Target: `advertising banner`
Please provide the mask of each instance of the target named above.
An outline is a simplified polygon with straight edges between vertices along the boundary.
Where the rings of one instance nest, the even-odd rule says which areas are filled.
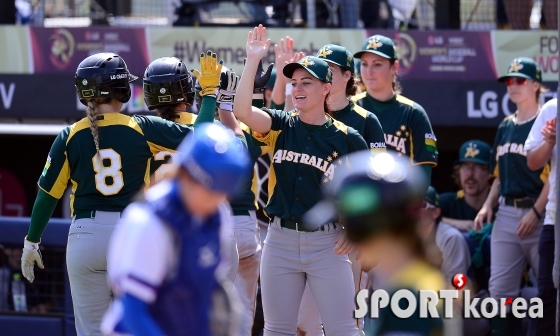
[[[9,74],[26,74],[33,73],[33,69],[31,59],[31,52],[29,44],[29,28],[25,26],[20,26],[0,25],[0,73]]]
[[[499,76],[505,75],[512,60],[518,57],[527,57],[532,58],[540,65],[542,72],[544,81],[558,81],[558,69],[559,65],[558,54],[558,31],[491,31],[495,61]]]
[[[30,34],[35,73],[70,73],[74,74],[80,62],[85,58],[93,54],[103,52],[111,52],[119,54],[125,61],[129,69],[133,74],[141,76],[150,61],[145,42],[145,30],[141,28],[105,28],[101,27],[81,28],[37,28],[31,27]]]
[[[189,69],[200,69],[199,60],[200,53],[211,50],[217,54],[219,59],[224,60],[224,65],[240,74],[243,68],[243,62],[246,54],[245,47],[249,28],[160,28],[150,27],[146,29],[151,60],[161,57],[174,56],[183,60]],[[281,38],[288,36],[292,37],[297,51],[301,51],[308,55],[315,55],[322,46],[331,43],[342,45],[352,51],[359,50],[364,38],[364,30],[339,29],[335,30],[319,29],[281,29],[272,28],[266,31],[268,36],[272,41],[268,54],[264,60],[265,65],[274,62],[274,44],[279,42]]]
[[[409,79],[445,79],[472,80],[495,79],[496,71],[493,65],[491,40],[489,32],[438,31],[389,31],[367,30],[368,36],[379,34],[388,36],[395,42],[399,59],[401,77]]]

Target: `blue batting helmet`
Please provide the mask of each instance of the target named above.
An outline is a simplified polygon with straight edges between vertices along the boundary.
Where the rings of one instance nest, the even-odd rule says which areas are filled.
[[[182,142],[178,149],[179,155],[178,163],[193,179],[207,188],[213,191],[230,195],[235,194],[251,169],[250,159],[248,155],[246,147],[236,138],[233,132],[218,124],[212,123],[207,123],[199,126]]]

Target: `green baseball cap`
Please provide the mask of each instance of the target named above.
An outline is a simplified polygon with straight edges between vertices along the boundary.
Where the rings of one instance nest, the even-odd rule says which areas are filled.
[[[372,53],[391,60],[397,60],[398,58],[394,42],[389,38],[385,36],[381,35],[373,35],[365,40],[362,46],[362,50],[354,54],[354,58],[360,58],[363,54],[367,52]]]
[[[324,60],[317,57],[311,56],[307,56],[302,59],[296,63],[290,63],[285,66],[283,70],[283,74],[288,78],[292,78],[294,71],[299,68],[302,68],[306,70],[314,77],[324,82],[328,83],[332,83],[332,72],[328,64]]]
[[[317,53],[316,57],[323,59],[327,62],[337,65],[348,71],[354,72],[354,59],[352,54],[344,47],[337,45],[332,44],[328,44],[321,48]]]
[[[542,75],[541,70],[539,66],[533,59],[525,57],[520,57],[513,60],[509,66],[507,74],[498,78],[498,82],[504,82],[507,78],[512,77],[520,77],[539,82],[540,84],[542,81]]]
[[[489,165],[491,157],[491,146],[485,142],[480,140],[469,140],[463,144],[460,148],[459,153],[459,159],[454,163],[457,164],[467,162],[471,162],[484,165]]]
[[[277,73],[276,68],[273,68],[271,75],[269,79],[265,85],[265,88],[272,89],[274,86],[276,78]]]
[[[439,196],[435,188],[431,186],[430,185],[425,196],[425,201],[431,204],[436,207],[438,207],[440,206],[439,201]]]

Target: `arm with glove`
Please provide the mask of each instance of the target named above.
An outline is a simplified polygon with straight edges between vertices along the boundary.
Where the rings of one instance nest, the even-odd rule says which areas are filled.
[[[218,111],[221,122],[238,136],[244,136],[241,128],[233,112],[233,103],[239,82],[239,78],[233,70],[229,70],[221,73],[219,93],[217,97]]]
[[[200,62],[201,70],[193,70],[193,75],[197,78],[201,88],[199,95],[202,97],[202,101],[198,116],[193,126],[195,128],[199,125],[206,122],[213,122],[216,104],[216,99],[219,92],[220,82],[220,76],[223,62],[221,59],[218,63],[216,54],[209,51],[205,54],[200,54]]]

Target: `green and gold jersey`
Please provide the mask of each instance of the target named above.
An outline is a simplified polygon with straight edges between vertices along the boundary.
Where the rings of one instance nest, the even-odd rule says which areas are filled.
[[[421,318],[420,313],[418,308],[409,318],[404,319],[398,317],[392,312],[390,307],[379,309],[379,318],[371,318],[367,314],[364,320],[364,333],[368,336],[397,335],[408,335],[437,336],[443,335],[444,328],[442,319],[443,313],[442,305],[440,301],[437,307],[440,318]],[[418,294],[420,290],[431,290],[437,292],[446,288],[444,279],[440,272],[439,272],[431,266],[421,261],[413,261],[390,280],[385,289],[388,293],[390,298],[397,291],[401,289],[408,289],[413,293],[418,302],[419,298]],[[404,310],[408,307],[408,301],[401,299],[399,302],[399,307]]]
[[[354,128],[364,139],[372,152],[373,153],[386,151],[385,139],[383,131],[378,118],[372,113],[357,105],[352,102],[350,102],[344,109],[332,112],[332,117],[350,127]]]
[[[444,193],[439,196],[440,207],[442,216],[445,217],[460,220],[474,220],[480,209],[475,209],[470,206],[465,200],[464,196],[464,192],[465,191],[461,190],[457,192],[452,192]]]
[[[357,131],[329,117],[326,124],[319,126],[306,124],[301,121],[298,113],[287,113],[283,111],[263,108],[272,118],[271,130],[264,136],[253,132],[253,137],[271,148],[273,154],[270,171],[268,188],[269,200],[265,210],[270,219],[274,216],[288,220],[300,222],[304,214],[321,199],[321,188],[323,184],[332,180],[337,168],[343,165],[341,156],[355,151],[364,150],[368,148],[364,140]]]
[[[162,151],[156,154],[152,159],[150,165],[151,175],[154,177],[155,181],[160,181],[169,176],[173,169],[171,164],[173,155],[176,153],[173,147],[173,151]],[[196,120],[197,115],[187,112],[179,112],[176,114],[180,117],[172,121],[182,125],[192,126]]]
[[[358,105],[375,114],[379,121],[385,135],[385,143],[388,149],[396,151],[401,155],[408,155],[416,164],[428,164],[433,166],[437,165],[438,155],[435,136],[428,117],[422,106],[409,99],[399,95],[394,95],[389,101],[381,102],[375,99],[365,92],[351,98]]]
[[[490,165],[490,171],[499,178],[499,195],[505,197],[521,198],[528,197],[536,199],[538,198],[550,172],[550,167],[548,163],[541,169],[534,171],[528,168],[524,146],[526,140],[535,120],[536,116],[529,121],[518,124],[516,121],[516,113],[504,119],[499,126],[494,143]]]
[[[234,214],[240,213],[244,211],[256,210],[256,197],[255,193],[256,189],[256,175],[254,169],[247,176],[244,183],[240,189],[240,193],[230,200],[230,204]],[[270,150],[268,146],[259,146],[251,139],[250,130],[245,124],[241,123],[240,124],[247,142],[248,151],[251,159],[253,168],[259,157],[269,152]]]
[[[150,172],[150,159],[162,151],[167,151],[178,146],[184,137],[192,128],[176,124],[157,117],[147,116],[129,116],[119,113],[111,113],[98,116],[97,121],[99,132],[99,152],[97,154],[87,117],[62,130],[53,143],[43,172],[39,179],[38,184],[43,191],[60,200],[70,179],[72,184],[71,207],[73,215],[81,212],[97,210],[106,211],[122,211],[138,191],[149,182]]]

